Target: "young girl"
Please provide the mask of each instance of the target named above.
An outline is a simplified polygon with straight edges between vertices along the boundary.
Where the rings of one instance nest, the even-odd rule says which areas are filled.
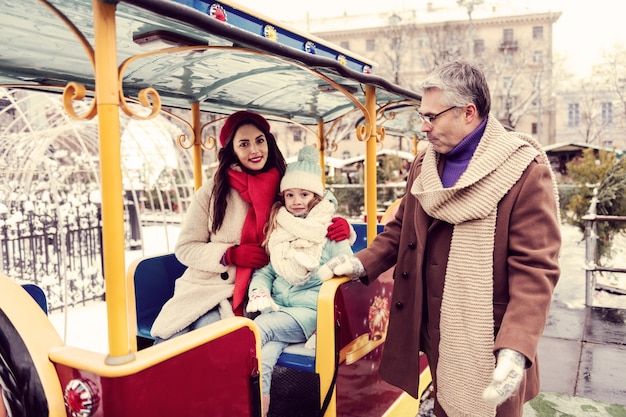
[[[274,204],[268,225],[267,239],[264,243],[269,253],[270,264],[254,272],[249,289],[248,312],[262,312],[254,319],[259,329],[262,348],[262,385],[264,416],[268,412],[272,371],[282,351],[288,344],[304,342],[316,332],[317,300],[322,281],[317,276],[318,267],[335,256],[341,254],[352,254],[351,245],[354,239],[335,242],[326,238],[327,230],[335,213],[337,203],[333,194],[324,190],[318,152],[314,147],[306,146],[300,150],[297,162],[289,165],[280,185],[282,200]]]

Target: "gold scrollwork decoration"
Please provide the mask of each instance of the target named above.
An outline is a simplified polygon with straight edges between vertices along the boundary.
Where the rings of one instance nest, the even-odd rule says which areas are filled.
[[[75,120],[91,120],[97,113],[96,99],[94,98],[91,103],[87,112],[78,116],[73,106],[75,101],[82,101],[86,96],[86,89],[84,85],[74,82],[70,82],[65,86],[63,93],[63,105],[65,110],[70,117]]]
[[[201,143],[201,147],[205,150],[210,150],[215,149],[216,145],[217,142],[215,137],[213,136],[209,136],[207,137],[203,137],[203,139]]]
[[[385,126],[377,126],[377,139],[376,137],[377,143],[382,143],[384,140],[386,136],[386,131],[384,127]]]
[[[356,136],[359,141],[363,142],[369,140],[369,129],[364,125],[358,125],[356,128]]]
[[[161,103],[161,99],[156,89],[149,87],[140,91],[138,95],[138,100],[142,107],[151,109],[150,113],[146,115],[143,115],[136,112],[128,105],[124,96],[120,87],[120,105],[125,114],[140,120],[148,120],[157,116],[161,110],[162,105]]]
[[[217,145],[217,138],[212,135],[207,136],[203,136],[202,133],[207,127],[218,122],[222,121],[226,119],[226,117],[222,117],[212,121],[208,122],[201,126],[200,130],[201,134],[201,139],[200,146],[205,150],[209,150],[216,149]]]
[[[386,113],[384,112],[386,111],[382,111],[380,114],[380,120],[383,120],[383,123],[387,121],[390,121],[395,119],[397,114],[395,111],[390,111]]]
[[[200,145],[203,149],[208,151],[217,148],[217,140],[215,136],[211,135],[207,136],[203,136],[202,134],[206,128],[216,123],[224,121],[227,117],[221,117],[214,120],[212,120],[204,124],[200,128],[200,136],[201,138]]]
[[[188,136],[184,133],[179,135],[176,138],[176,142],[179,147],[186,150],[191,149],[194,143],[194,141],[192,140],[188,140]]]

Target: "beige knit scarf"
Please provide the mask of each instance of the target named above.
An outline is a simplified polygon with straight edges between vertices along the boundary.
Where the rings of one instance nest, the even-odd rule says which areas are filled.
[[[496,407],[482,399],[482,392],[491,381],[495,362],[493,351],[494,341],[493,296],[493,256],[496,219],[498,203],[518,180],[537,155],[541,155],[544,162],[549,164],[546,156],[534,139],[526,135],[506,132],[500,123],[490,116],[483,136],[468,167],[453,187],[444,189],[438,173],[438,155],[431,145],[426,151],[421,170],[411,189],[428,215],[454,225],[445,280],[441,311],[439,357],[437,372],[438,400],[449,417],[493,417],[496,413]]]

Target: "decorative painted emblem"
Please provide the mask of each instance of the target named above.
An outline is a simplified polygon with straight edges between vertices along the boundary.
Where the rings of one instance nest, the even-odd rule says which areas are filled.
[[[363,68],[362,72],[365,74],[371,74],[372,72],[372,68],[370,66],[366,65],[364,65]]]
[[[337,56],[337,61],[343,65],[347,65],[347,61],[346,57],[342,54],[341,54]]]
[[[345,361],[346,365],[351,365],[373,351],[385,341],[389,319],[389,298],[382,296],[375,296],[373,301],[369,308],[368,319],[368,325],[369,333],[361,335],[357,337],[340,350],[340,359]]]
[[[96,409],[98,400],[97,402],[96,396],[87,381],[79,379],[73,379],[68,382],[64,392],[64,402],[68,412],[71,417],[88,417],[92,416]]]
[[[276,29],[271,25],[266,25],[263,30],[263,33],[264,37],[274,41],[278,41],[278,37]]]
[[[304,45],[304,51],[311,54],[316,54],[316,47],[315,43],[311,41],[307,41]]]
[[[374,300],[369,310],[368,319],[371,340],[379,340],[383,338],[386,333],[389,320],[389,300],[385,297],[375,296]]]
[[[218,20],[223,22],[227,22],[227,14],[225,10],[221,5],[217,3],[212,3],[208,10],[208,14],[212,17],[216,18]]]

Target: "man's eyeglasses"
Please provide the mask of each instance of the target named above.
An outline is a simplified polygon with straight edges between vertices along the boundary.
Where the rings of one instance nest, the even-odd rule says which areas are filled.
[[[443,114],[449,111],[458,107],[459,106],[453,106],[449,108],[438,113],[434,115],[426,115],[419,113],[418,114],[420,118],[422,121],[430,126],[432,126],[432,122],[438,117]]]

